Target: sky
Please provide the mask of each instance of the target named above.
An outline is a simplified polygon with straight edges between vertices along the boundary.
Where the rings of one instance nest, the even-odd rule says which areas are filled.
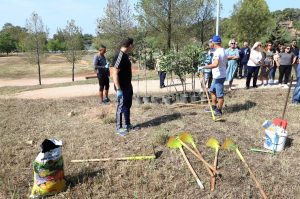
[[[0,0],[0,30],[5,23],[11,23],[15,26],[25,27],[27,18],[29,18],[32,13],[35,12],[41,17],[44,24],[49,30],[49,36],[51,37],[57,31],[57,27],[63,29],[71,19],[74,19],[76,25],[81,27],[84,34],[86,33],[96,35],[96,31],[97,19],[103,17],[108,0]],[[266,0],[269,7],[270,11],[280,10],[291,7],[294,8],[300,8],[300,0]],[[226,17],[230,16],[233,9],[233,5],[239,1],[237,0],[220,0],[223,7],[221,11],[221,17]],[[134,12],[134,4],[139,0],[128,0],[132,4],[131,8]]]

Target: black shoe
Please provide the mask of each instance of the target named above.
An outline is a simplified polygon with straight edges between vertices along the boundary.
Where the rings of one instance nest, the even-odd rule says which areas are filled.
[[[222,114],[222,111],[218,109],[215,109],[214,112],[215,117],[216,116],[220,116],[221,118]]]
[[[105,103],[109,103],[111,100],[108,98],[106,98],[102,101]]]
[[[165,88],[167,86],[163,85],[161,86],[159,87],[161,88]]]
[[[246,86],[246,89],[249,89],[249,86]]]

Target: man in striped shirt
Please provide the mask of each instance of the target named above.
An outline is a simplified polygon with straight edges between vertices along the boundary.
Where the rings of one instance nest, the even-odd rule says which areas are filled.
[[[116,125],[117,133],[122,136],[125,136],[132,127],[130,120],[130,110],[132,103],[133,90],[131,82],[132,78],[131,62],[130,62],[128,54],[133,48],[133,38],[127,38],[122,41],[120,50],[115,56],[113,60],[112,67],[113,65],[112,71],[112,75],[114,83],[115,88],[117,93],[117,102],[116,121]],[[125,124],[123,128],[122,124],[122,116],[124,115]]]

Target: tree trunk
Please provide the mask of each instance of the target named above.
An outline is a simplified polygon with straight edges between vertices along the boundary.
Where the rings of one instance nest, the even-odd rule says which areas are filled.
[[[171,21],[172,17],[172,10],[171,12],[172,6],[172,0],[169,0],[168,15],[168,21],[167,36],[167,46],[170,51],[171,47],[171,43],[172,29],[172,25]]]
[[[37,59],[38,71],[39,81],[39,85],[43,84],[41,82],[41,77],[40,62],[40,54],[38,44],[37,45]]]
[[[72,80],[74,83],[74,76],[75,70],[74,72],[75,68],[75,63],[73,61],[72,66]]]

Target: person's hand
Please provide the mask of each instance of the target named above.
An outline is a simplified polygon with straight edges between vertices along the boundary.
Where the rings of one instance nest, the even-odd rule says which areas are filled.
[[[118,89],[116,94],[117,96],[117,98],[119,98],[123,97],[123,93],[121,89]]]
[[[198,66],[198,70],[197,70],[199,74],[202,70],[203,72],[204,67],[205,66]]]

